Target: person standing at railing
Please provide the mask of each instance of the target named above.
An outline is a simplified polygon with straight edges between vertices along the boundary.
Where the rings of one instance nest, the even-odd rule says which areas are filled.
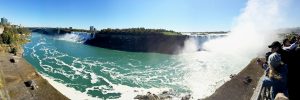
[[[272,90],[272,100],[274,100],[275,97],[277,93],[284,93],[284,95],[288,96],[287,85],[287,72],[288,74],[287,65],[283,63],[282,64],[281,55],[279,53],[273,52],[268,58],[268,66],[269,68],[267,76],[266,75],[263,81],[263,87],[270,87],[270,85],[273,89]]]

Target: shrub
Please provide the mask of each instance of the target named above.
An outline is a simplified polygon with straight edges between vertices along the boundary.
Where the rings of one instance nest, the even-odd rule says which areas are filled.
[[[11,53],[14,53],[12,54],[17,55],[17,48],[13,47],[15,48],[12,48]]]

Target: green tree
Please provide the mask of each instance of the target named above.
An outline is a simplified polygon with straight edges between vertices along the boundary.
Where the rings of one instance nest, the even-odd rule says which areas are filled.
[[[13,34],[12,34],[5,32],[2,34],[1,33],[2,41],[2,42],[6,44],[10,44],[13,43]]]
[[[26,28],[17,28],[17,32],[20,34],[24,34],[27,35],[31,32]]]
[[[3,43],[2,34],[0,36],[0,44],[2,44]]]
[[[11,28],[6,28],[8,27],[4,28],[4,31],[2,35],[1,33],[2,41],[3,43],[8,44],[12,44],[13,43],[15,39],[14,38],[14,30]]]

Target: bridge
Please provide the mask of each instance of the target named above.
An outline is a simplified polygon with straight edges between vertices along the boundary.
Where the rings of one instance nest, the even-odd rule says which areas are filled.
[[[52,35],[62,35],[67,33],[78,32],[82,32],[91,33],[93,37],[94,37],[97,31],[93,31],[81,29],[75,29],[63,28],[59,28],[43,27],[28,27],[29,30],[33,32],[38,32],[43,34]]]

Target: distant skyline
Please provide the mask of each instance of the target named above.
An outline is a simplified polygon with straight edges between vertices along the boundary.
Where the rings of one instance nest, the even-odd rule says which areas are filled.
[[[135,28],[139,27],[152,28],[160,28],[182,32],[201,31],[230,31],[230,30],[236,19],[245,7],[248,0],[0,0],[0,17],[6,17],[10,23],[32,27],[70,27],[84,29],[89,29],[89,26],[93,26],[98,29],[111,28]],[[300,27],[300,0],[289,0],[289,4],[286,10],[286,19],[287,23],[286,27]]]

